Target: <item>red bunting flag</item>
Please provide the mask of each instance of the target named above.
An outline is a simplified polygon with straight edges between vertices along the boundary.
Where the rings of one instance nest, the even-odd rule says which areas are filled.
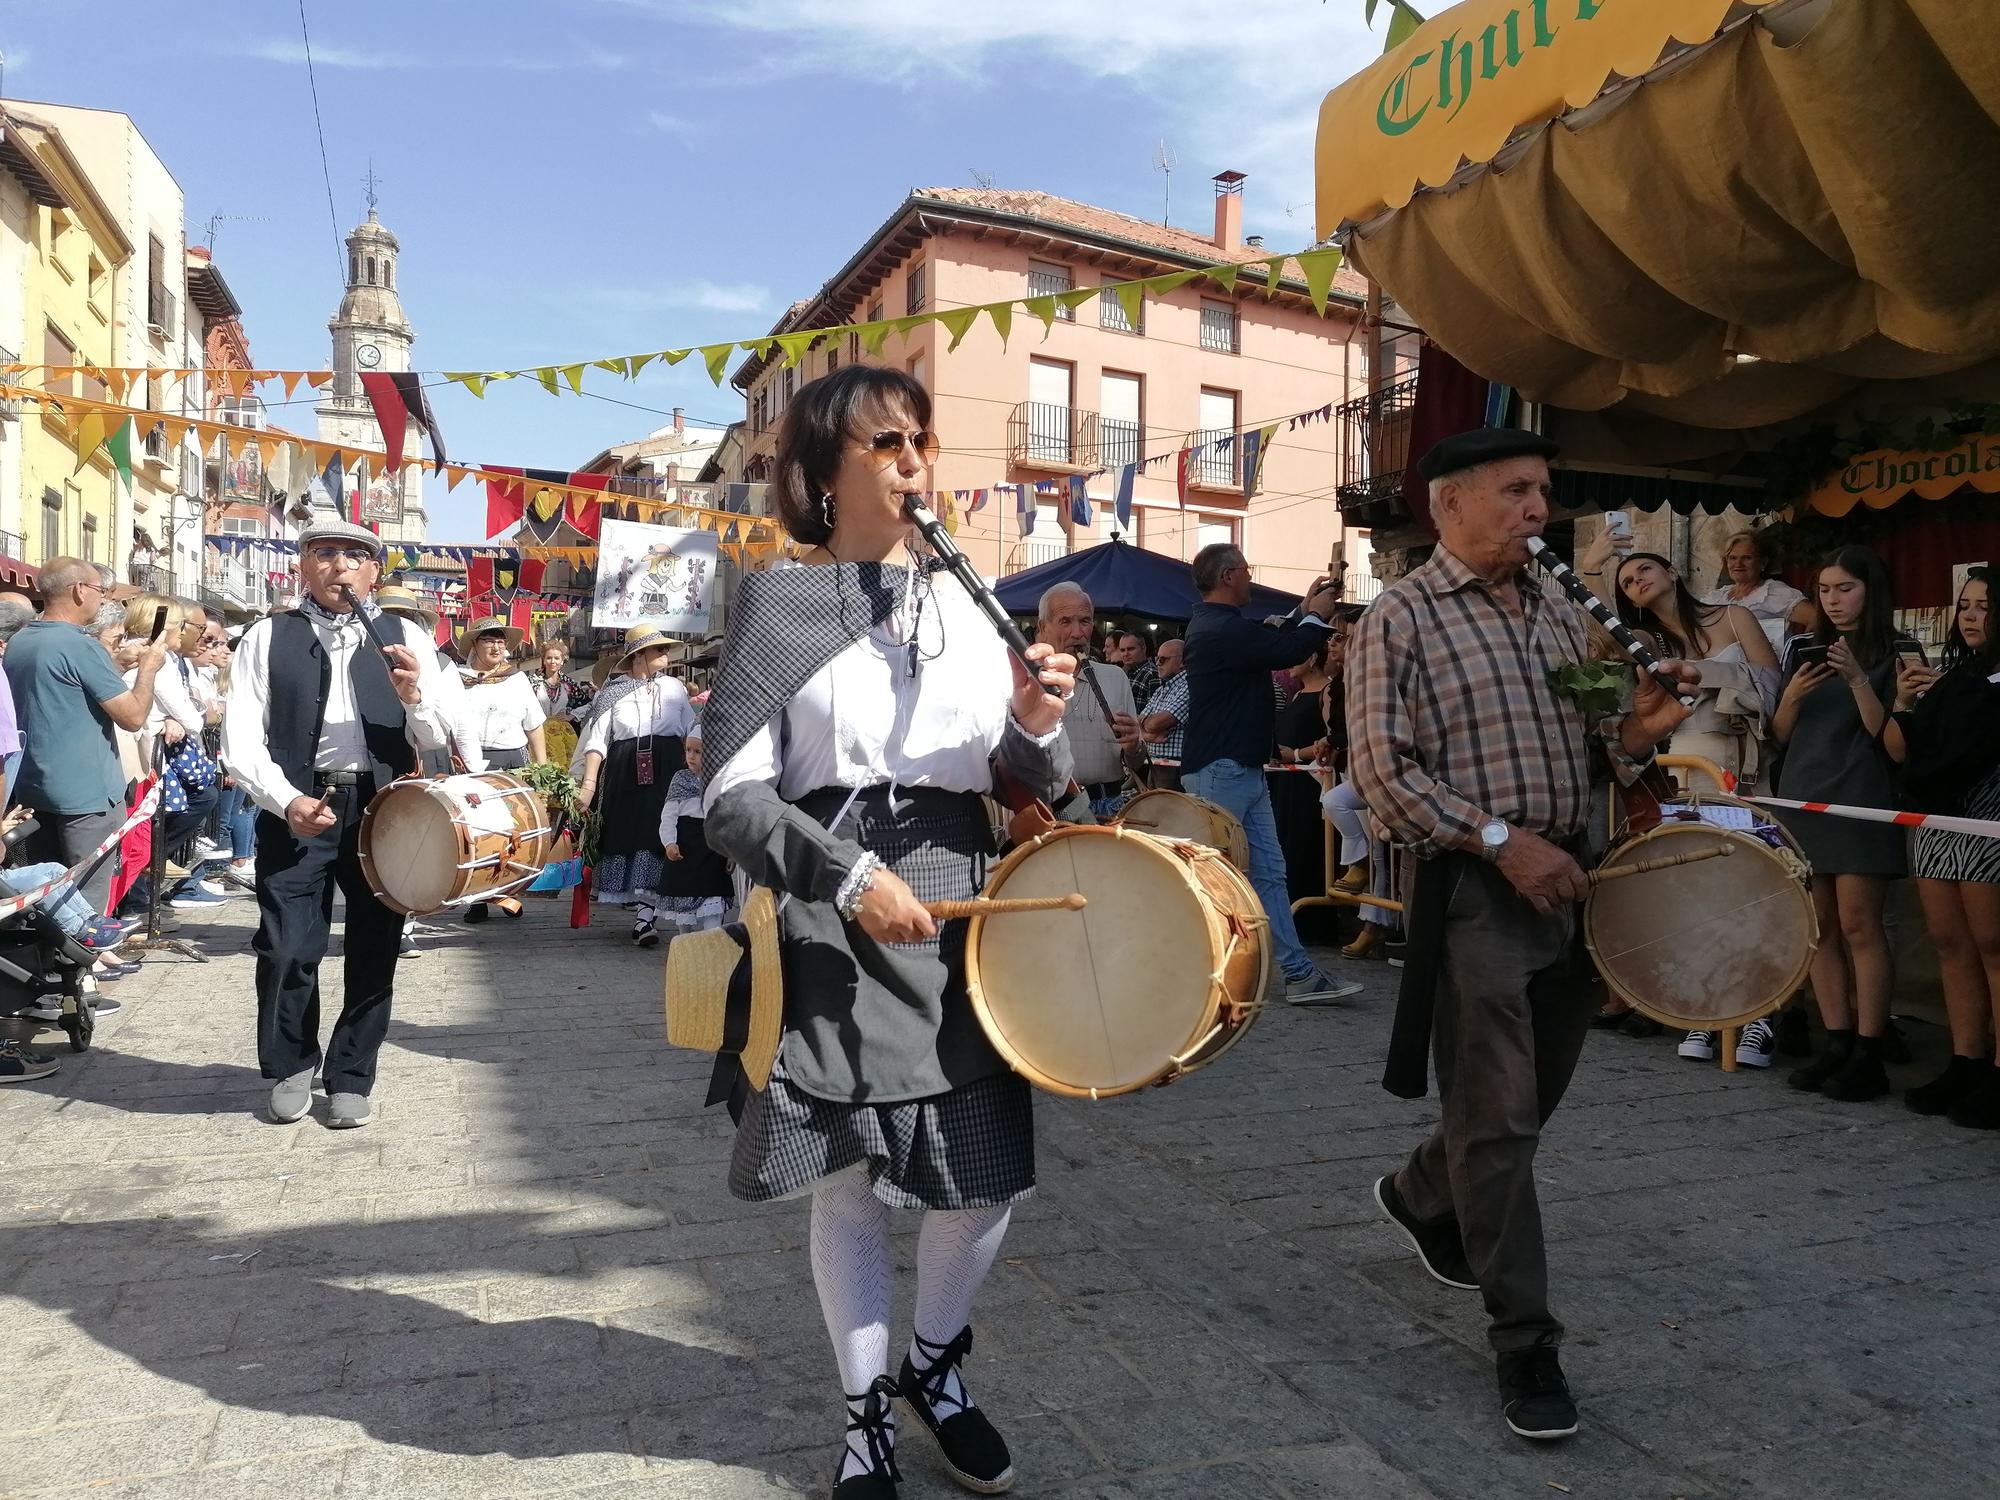
[[[385,472],[393,475],[400,470],[409,412],[393,378],[388,372],[370,371],[360,373],[360,380],[382,433],[386,463]]]
[[[1187,506],[1191,449],[1185,446],[1177,453],[1175,461],[1175,483],[1178,503],[1183,508]]]

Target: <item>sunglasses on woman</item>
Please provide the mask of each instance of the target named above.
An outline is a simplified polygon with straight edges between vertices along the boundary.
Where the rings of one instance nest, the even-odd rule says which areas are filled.
[[[874,455],[887,461],[899,458],[906,442],[924,464],[929,465],[935,462],[940,450],[940,444],[936,434],[926,429],[909,432],[891,429],[877,432],[866,440],[867,449]]]

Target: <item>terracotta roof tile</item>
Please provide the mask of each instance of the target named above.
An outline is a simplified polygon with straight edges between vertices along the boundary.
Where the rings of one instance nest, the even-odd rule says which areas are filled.
[[[1193,231],[1157,224],[1122,213],[1035,190],[941,187],[916,189],[916,197],[1041,220],[1054,226],[1103,235],[1152,246],[1179,256],[1213,262],[1223,258],[1212,238]],[[1366,281],[1359,273],[1343,263],[1334,283],[1337,290],[1357,295],[1365,295]],[[1276,251],[1245,246],[1236,251],[1235,258],[1244,262],[1269,258]],[[1296,264],[1290,264],[1284,274],[1298,275]]]

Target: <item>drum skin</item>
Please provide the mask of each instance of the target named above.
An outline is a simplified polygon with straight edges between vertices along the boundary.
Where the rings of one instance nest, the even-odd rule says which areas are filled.
[[[1598,884],[1586,902],[1583,919],[1586,946],[1610,989],[1649,1017],[1686,1030],[1738,1027],[1773,1011],[1798,990],[1820,938],[1804,861],[1790,842],[1782,853],[1751,834],[1698,822],[1668,822],[1613,846],[1600,868],[1639,863],[1728,843],[1731,855]],[[1749,807],[1735,799],[1704,796],[1701,804]]]
[[[1063,826],[1015,850],[996,868],[983,895],[992,899],[1084,893],[1085,909],[972,918],[967,935],[966,970],[971,1001],[988,1038],[1013,1069],[1038,1088],[1068,1097],[1105,1098],[1172,1081],[1215,1060],[1242,1037],[1257,1016],[1272,967],[1267,918],[1249,882],[1213,849],[1188,840],[1172,841],[1118,827]]]
[[[1221,851],[1239,871],[1249,871],[1248,837],[1242,825],[1227,809],[1190,794],[1164,789],[1150,789],[1137,794],[1119,812],[1116,822],[1123,826],[1170,840],[1189,840]]]
[[[550,832],[543,800],[527,783],[503,771],[432,778],[403,777],[376,795],[364,812],[356,843],[362,870],[376,896],[391,909],[412,917],[488,898],[533,879],[547,862]]]

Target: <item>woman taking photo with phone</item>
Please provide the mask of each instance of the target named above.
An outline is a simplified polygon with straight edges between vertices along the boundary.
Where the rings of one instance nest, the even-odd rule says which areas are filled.
[[[1786,682],[1772,722],[1773,738],[1786,748],[1775,791],[1780,798],[1892,809],[1898,804],[1892,765],[1878,744],[1894,697],[1898,645],[1889,578],[1881,559],[1865,548],[1850,545],[1832,554],[1816,571],[1816,625],[1812,635],[1791,642]],[[1777,813],[1807,857],[1821,937],[1810,971],[1811,985],[1828,1036],[1821,1056],[1789,1076],[1792,1086],[1848,1102],[1877,1098],[1889,1090],[1882,1054],[1894,977],[1882,913],[1888,880],[1906,874],[1905,835],[1900,828],[1803,812]]]
[[[1979,1129],[2000,1129],[2000,1074],[1993,1051],[2000,1036],[2000,840],[1927,828],[1917,832],[1912,865],[1929,933],[1937,952],[1954,1055],[1944,1073],[1904,1095],[1909,1107],[1922,1114],[1946,1114],[1956,1124]],[[1881,738],[1888,755],[1902,765],[1905,806],[1926,813],[2000,820],[2000,644],[1993,631],[1991,607],[1994,570],[1983,566],[1970,570],[1957,598],[1940,672],[1906,658],[1897,670],[1895,708]]]

